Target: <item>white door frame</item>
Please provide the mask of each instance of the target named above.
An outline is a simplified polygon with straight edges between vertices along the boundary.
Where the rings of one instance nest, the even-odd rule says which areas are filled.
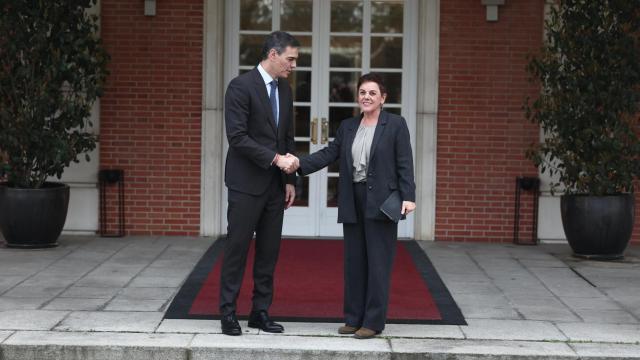
[[[410,224],[408,233],[400,236],[433,241],[435,230],[435,206],[437,103],[438,73],[439,0],[406,0],[405,6],[411,6],[413,20],[404,22],[404,41],[414,46],[404,46],[403,61],[408,61],[410,70],[403,73],[403,95],[415,93],[417,97],[408,97],[402,111],[410,128],[416,168],[417,199],[418,209],[406,222]],[[201,235],[216,236],[226,233],[226,189],[223,184],[224,174],[224,157],[228,146],[224,132],[222,106],[224,89],[235,73],[230,67],[238,63],[238,43],[232,39],[229,29],[239,20],[231,15],[232,6],[238,6],[237,1],[227,0],[204,0],[205,4],[204,44],[203,119],[202,148],[202,158]],[[218,72],[224,68],[223,75]]]

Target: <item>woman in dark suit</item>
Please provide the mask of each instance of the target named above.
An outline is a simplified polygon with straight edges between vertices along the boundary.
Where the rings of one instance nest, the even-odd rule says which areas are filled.
[[[384,329],[388,302],[391,270],[396,250],[397,232],[397,223],[393,222],[380,211],[380,207],[393,191],[399,191],[402,201],[402,213],[407,214],[415,209],[415,189],[412,154],[409,131],[405,120],[400,116],[383,111],[382,106],[388,94],[379,74],[370,73],[362,76],[358,82],[357,97],[361,115],[342,121],[335,138],[326,148],[300,159],[299,172],[304,175],[318,171],[339,159],[338,222],[343,223],[345,252],[344,273],[345,278],[344,299],[345,325],[338,329],[339,334],[351,334],[360,339],[372,338]]]

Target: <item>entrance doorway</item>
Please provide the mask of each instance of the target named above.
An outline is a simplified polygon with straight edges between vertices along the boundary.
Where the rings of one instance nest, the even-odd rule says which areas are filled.
[[[384,1],[362,0],[229,0],[226,4],[227,35],[225,50],[226,73],[225,85],[238,74],[251,70],[258,64],[264,36],[272,31],[283,30],[295,36],[301,43],[297,70],[288,79],[294,94],[295,137],[297,154],[301,156],[323,149],[333,139],[341,121],[359,113],[355,96],[357,79],[364,73],[375,71],[383,76],[388,92],[384,110],[403,115],[407,121],[413,139],[415,132],[415,104],[416,82],[409,70],[417,58],[415,47],[410,46],[417,32],[415,17],[418,3],[414,0],[390,0]],[[338,168],[337,163],[309,176],[298,178],[296,202],[285,214],[283,232],[284,236],[342,237],[342,225],[337,223]],[[413,237],[413,216],[409,220],[400,222],[399,237]]]

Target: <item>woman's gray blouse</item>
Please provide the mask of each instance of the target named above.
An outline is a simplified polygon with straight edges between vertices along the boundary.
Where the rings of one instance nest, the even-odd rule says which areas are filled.
[[[370,152],[371,147],[376,125],[369,126],[365,126],[361,124],[358,129],[352,146],[353,168],[353,181],[357,183],[358,182],[366,181],[367,175],[367,170]]]

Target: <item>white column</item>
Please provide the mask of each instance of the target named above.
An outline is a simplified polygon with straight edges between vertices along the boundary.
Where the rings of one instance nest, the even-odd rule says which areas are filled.
[[[99,149],[100,143],[97,143],[95,149],[89,153],[90,161],[86,162],[84,154],[78,155],[79,163],[71,163],[65,170],[60,180],[54,176],[47,179],[47,181],[59,181],[65,183],[70,186],[70,195],[68,211],[66,221],[63,230],[63,234],[95,234],[98,229],[99,207],[98,173],[99,165]],[[93,105],[90,117],[92,124],[91,131],[96,134],[99,134],[100,122],[100,101],[98,98]],[[98,0],[91,8],[87,9],[87,13],[98,16],[98,25],[100,25],[101,5],[101,1]]]
[[[203,86],[202,141],[201,188],[201,221],[200,234],[206,236],[217,236],[223,233],[221,222],[223,178],[223,171],[224,167],[222,154],[223,148],[223,87],[224,75],[223,71],[224,47],[224,0],[205,0],[204,15],[203,73],[204,77]]]
[[[553,195],[550,192],[550,182],[554,181],[558,181],[559,176],[550,177],[548,173],[541,173],[539,170],[539,177],[541,182],[540,187],[541,192],[539,199],[538,224],[538,239],[542,242],[566,242],[566,238],[562,224],[560,206],[560,199],[559,194]],[[545,0],[545,21],[549,20],[551,8],[555,3],[550,0]],[[546,30],[543,25],[541,33],[543,37],[543,42],[546,42]],[[544,132],[540,129],[540,141],[544,140]]]
[[[439,33],[439,0],[425,0],[419,2],[418,73],[416,128],[416,167],[417,205],[415,227],[415,239],[424,240],[434,240],[435,232],[435,219],[436,163],[438,83]]]

